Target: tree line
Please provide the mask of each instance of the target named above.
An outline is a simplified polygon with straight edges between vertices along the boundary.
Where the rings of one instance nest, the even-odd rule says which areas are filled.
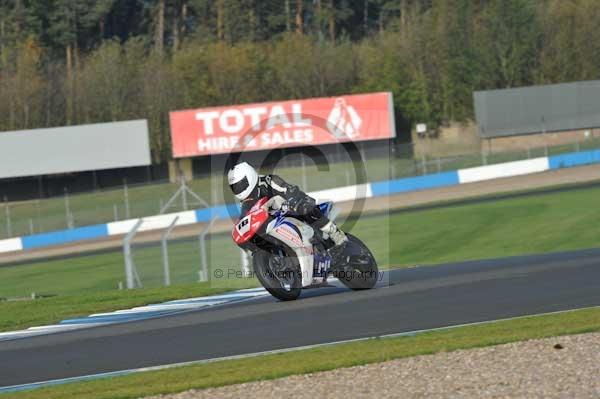
[[[600,4],[595,0],[0,0],[0,131],[148,118],[155,161],[167,159],[170,152],[168,110],[274,100],[324,96],[371,91],[393,91],[397,118],[404,127],[421,121],[435,127],[451,121],[463,121],[473,117],[472,91],[600,78]]]

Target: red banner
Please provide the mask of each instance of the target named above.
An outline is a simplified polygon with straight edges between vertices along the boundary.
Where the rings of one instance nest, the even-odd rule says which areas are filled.
[[[328,144],[347,141],[361,141],[391,138],[395,136],[392,95],[386,92],[335,97],[263,103],[170,112],[170,118],[173,156],[177,158],[234,152],[263,150],[275,148]]]

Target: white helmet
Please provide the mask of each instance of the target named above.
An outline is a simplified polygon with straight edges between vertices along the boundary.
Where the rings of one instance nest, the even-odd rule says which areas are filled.
[[[258,183],[258,175],[254,168],[245,161],[234,166],[228,173],[228,182],[233,193],[239,200],[243,201],[249,196],[256,187]]]

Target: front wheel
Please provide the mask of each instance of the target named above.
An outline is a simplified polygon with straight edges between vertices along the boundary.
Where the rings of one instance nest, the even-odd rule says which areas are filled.
[[[375,259],[368,247],[359,239],[352,235],[347,233],[348,241],[344,250],[343,259],[348,261],[344,264],[336,265],[336,273],[338,278],[344,285],[353,290],[361,290],[373,288],[376,284],[379,277],[378,267]]]
[[[298,263],[295,257],[289,257],[284,254],[278,255],[259,250],[253,254],[253,266],[254,272],[263,287],[272,295],[276,298],[283,301],[288,301],[297,299],[301,293],[302,285],[301,275]]]

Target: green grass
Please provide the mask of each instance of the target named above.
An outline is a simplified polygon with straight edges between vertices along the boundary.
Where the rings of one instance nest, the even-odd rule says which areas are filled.
[[[60,296],[29,301],[0,302],[0,331],[12,331],[34,326],[53,324],[63,319],[120,309],[124,309],[154,303],[183,298],[219,294],[235,288],[239,289],[252,287],[257,284],[252,280],[240,280],[227,286],[205,283],[185,284],[164,288],[148,288],[129,291],[104,291]]]
[[[533,196],[468,205],[456,205],[429,210],[392,214],[389,219],[389,241],[376,233],[385,220],[366,218],[359,220],[354,230],[370,246],[382,263],[397,266],[438,263],[583,249],[600,246],[599,234],[600,230],[600,188],[588,188],[565,192],[541,194]]]
[[[41,296],[74,295],[117,290],[119,282],[124,283],[125,277],[123,256],[121,251],[113,251],[101,254],[86,255],[78,257],[37,262],[29,264],[4,267],[0,267],[0,297],[9,298],[29,296],[32,292]],[[198,273],[200,266],[198,241],[175,241],[169,245],[169,256],[172,284],[191,283],[198,280]],[[162,285],[162,253],[159,245],[139,246],[133,244],[132,249],[136,266],[145,287],[157,287]],[[221,237],[214,240],[208,240],[207,247],[209,253],[208,258],[215,266],[224,263],[239,267],[240,253],[229,238]]]
[[[518,341],[564,335],[600,331],[600,309],[595,308],[548,315],[521,318],[480,325],[463,327],[420,334],[412,337],[378,339],[323,347],[307,350],[235,360],[231,360],[143,373],[88,382],[75,383],[17,393],[0,395],[4,398],[33,399],[42,398],[47,399],[73,397],[90,399],[119,398],[134,398],[228,385],[252,381],[273,379],[298,374],[302,374],[385,361],[406,357],[495,345]]]
[[[214,279],[206,283],[193,283],[198,280],[199,260],[199,245],[196,240],[176,242],[170,245],[169,253],[172,287],[162,287],[162,256],[158,245],[133,247],[135,263],[145,288],[121,291],[117,290],[118,284],[124,280],[123,256],[121,252],[114,252],[0,268],[0,297],[24,297],[34,293],[41,296],[50,296],[32,301],[10,301],[0,302],[0,331],[7,331],[57,322],[63,319],[175,299],[216,294],[236,289],[255,287],[259,284],[255,279],[237,278]],[[229,239],[221,236],[214,240],[208,240],[207,248],[212,271],[216,268],[239,270],[240,253]]]

